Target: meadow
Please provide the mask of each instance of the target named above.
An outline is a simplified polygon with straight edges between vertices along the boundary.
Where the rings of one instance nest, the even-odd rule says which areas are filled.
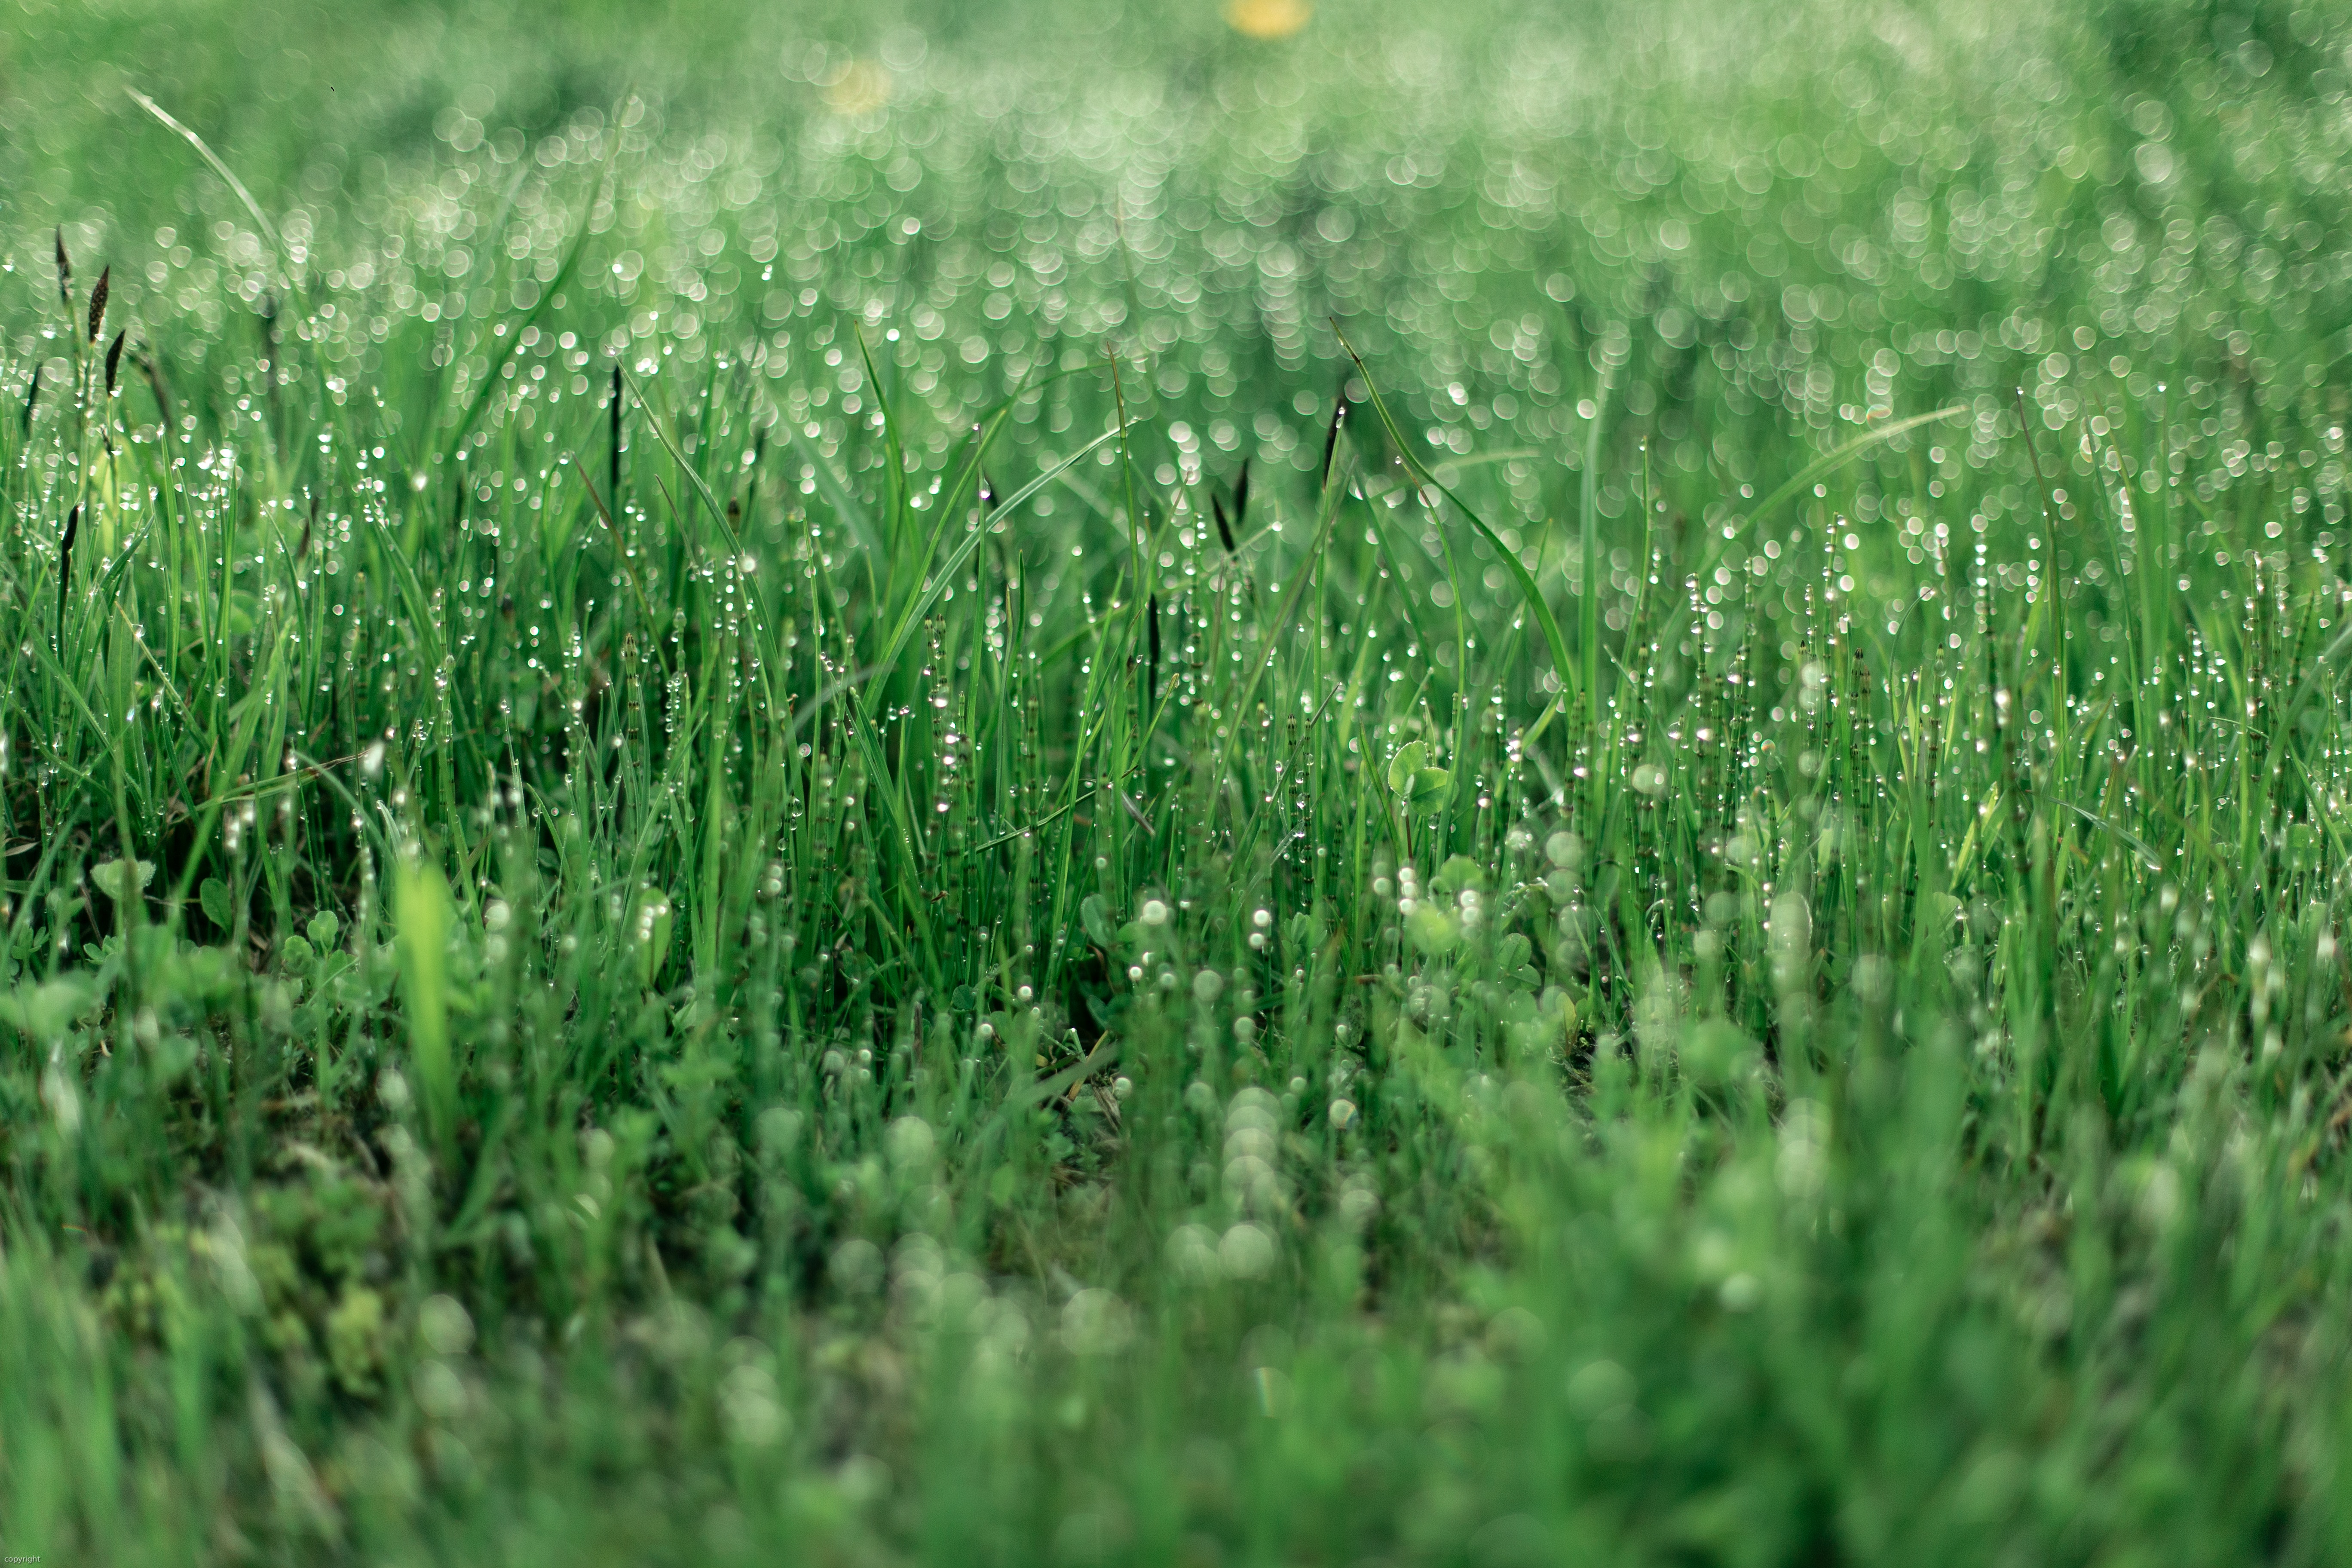
[[[2352,562],[2343,426],[2352,396],[2352,30],[2334,7],[2277,0],[1412,7],[1397,0],[663,7],[10,1],[0,87],[0,1554],[47,1563],[1548,1564],[2317,1563],[2352,1558],[2352,988],[2343,949],[2352,771]]]

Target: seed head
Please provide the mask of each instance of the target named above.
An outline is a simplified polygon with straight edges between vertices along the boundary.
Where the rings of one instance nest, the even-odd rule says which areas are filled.
[[[65,620],[69,594],[72,552],[78,532],[81,507],[78,503],[69,511],[61,540],[57,630],[58,647],[62,656]]]
[[[1158,671],[1160,658],[1160,609],[1155,593],[1147,595],[1148,659],[1147,673],[1147,705],[1156,705]]]

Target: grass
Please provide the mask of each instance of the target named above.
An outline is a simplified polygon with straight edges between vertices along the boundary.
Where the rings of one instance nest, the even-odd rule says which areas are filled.
[[[1582,21],[1334,1],[1294,39],[1244,39],[1215,18],[1046,6],[784,23],[707,6],[688,26],[593,10],[534,40],[532,14],[24,12],[5,140],[0,691],[0,1550],[56,1562],[2189,1563],[2345,1559],[2352,1034],[2345,959],[2347,710],[2345,35],[2315,7],[1605,9]]]

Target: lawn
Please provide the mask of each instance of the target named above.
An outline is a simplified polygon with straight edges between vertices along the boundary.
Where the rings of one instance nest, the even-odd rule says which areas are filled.
[[[2352,18],[2287,0],[1406,5],[1402,0],[507,5],[7,0],[0,64],[0,1553],[50,1563],[1591,1565],[2339,1563],[2352,1558],[2351,556],[2344,426],[2352,393]]]

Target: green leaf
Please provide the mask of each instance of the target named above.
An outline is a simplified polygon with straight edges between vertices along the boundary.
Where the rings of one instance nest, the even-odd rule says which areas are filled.
[[[1437,956],[1450,951],[1458,941],[1459,930],[1454,921],[1440,907],[1432,903],[1423,903],[1417,906],[1407,921],[1408,931],[1414,943],[1426,954]]]
[[[1089,939],[1098,947],[1108,952],[1115,950],[1116,941],[1109,921],[1106,902],[1100,894],[1090,894],[1080,904],[1080,913],[1082,923]]]
[[[1415,740],[1400,748],[1389,764],[1387,778],[1389,786],[1393,793],[1405,794],[1415,773],[1423,767],[1426,755],[1426,745]]]
[[[1532,991],[1538,978],[1532,965],[1532,944],[1525,934],[1514,931],[1506,934],[1497,947],[1496,963],[1498,975],[1506,984],[1523,991]]]
[[[36,985],[23,985],[0,999],[0,1022],[5,1022],[37,1042],[50,1042],[64,1037],[75,1018],[95,1001],[95,990],[84,977],[68,974]]]
[[[219,928],[227,929],[232,923],[232,908],[229,889],[219,878],[206,878],[199,888],[199,904],[207,919]]]
[[[1388,785],[1408,807],[1423,805],[1443,794],[1450,783],[1451,770],[1425,765],[1427,749],[1424,742],[1413,741],[1400,748],[1388,767]]]
[[[1465,889],[1484,891],[1486,883],[1484,868],[1465,856],[1455,855],[1448,858],[1439,868],[1434,882],[1435,887],[1447,894],[1457,894]]]
[[[320,910],[309,923],[307,929],[310,941],[320,952],[331,952],[336,948],[341,929],[339,918],[331,911]]]
[[[155,871],[154,863],[143,860],[133,861],[126,858],[105,862],[90,867],[89,875],[93,884],[110,900],[119,902],[132,895],[133,891],[142,891],[152,880]],[[135,889],[131,886],[135,875]]]

